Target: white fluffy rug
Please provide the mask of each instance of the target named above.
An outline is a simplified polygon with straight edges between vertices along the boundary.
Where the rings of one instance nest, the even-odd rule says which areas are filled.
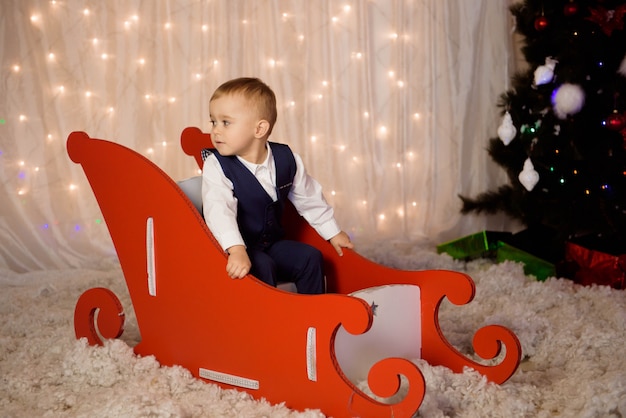
[[[0,268],[0,417],[322,417],[319,411],[294,412],[283,406],[256,401],[244,393],[226,390],[195,380],[185,369],[160,367],[153,358],[137,358],[132,352],[138,333],[120,269],[114,263],[97,270],[44,271],[19,274]],[[523,275],[521,266],[510,262],[494,265],[484,260],[464,264],[419,246],[388,244],[374,247],[359,246],[360,252],[378,262],[402,269],[423,269],[442,268],[467,271],[477,283],[476,298],[466,306],[442,305],[440,318],[442,329],[452,343],[464,353],[471,354],[471,339],[477,329],[487,324],[498,323],[510,328],[520,339],[523,349],[523,361],[520,368],[508,382],[500,386],[486,382],[480,375],[469,370],[460,375],[415,359],[426,379],[426,396],[417,416],[427,417],[626,417],[626,292],[603,287],[580,287],[567,280],[550,279],[543,283]],[[82,291],[95,286],[109,287],[120,297],[127,313],[126,331],[120,340],[109,342],[102,348],[94,348],[74,339],[72,320],[75,302]]]

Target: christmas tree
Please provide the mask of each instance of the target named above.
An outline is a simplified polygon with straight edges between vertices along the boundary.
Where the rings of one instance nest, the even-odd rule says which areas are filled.
[[[503,117],[496,137],[489,140],[488,151],[492,159],[506,170],[510,182],[495,190],[484,192],[473,198],[463,196],[463,213],[478,212],[492,213],[503,212],[532,228],[539,226],[554,231],[547,242],[555,248],[576,237],[593,236],[613,245],[619,241],[623,245],[626,234],[626,32],[623,27],[626,16],[626,0],[525,0],[510,7],[516,22],[516,30],[522,37],[522,52],[528,64],[528,68],[513,75],[511,89],[502,94],[499,104]]]

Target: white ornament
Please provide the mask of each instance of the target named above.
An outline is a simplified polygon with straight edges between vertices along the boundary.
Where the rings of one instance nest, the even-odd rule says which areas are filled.
[[[538,66],[534,73],[534,81],[535,85],[542,85],[551,82],[554,78],[554,73],[555,67],[558,62],[550,57],[545,58],[545,65]]]
[[[520,182],[528,191],[532,190],[539,180],[539,176],[538,172],[534,170],[534,167],[530,158],[526,158],[523,169],[518,176]]]
[[[507,110],[504,116],[502,122],[497,131],[498,136],[505,145],[507,145],[516,137],[517,130],[512,121],[510,113]]]
[[[625,77],[626,77],[626,56],[625,56],[622,61],[618,70],[618,73]]]
[[[575,84],[566,83],[561,85],[553,95],[552,101],[553,103],[553,110],[556,116],[560,119],[566,119],[568,115],[577,114],[582,108],[585,101],[585,95],[584,91],[580,86]]]

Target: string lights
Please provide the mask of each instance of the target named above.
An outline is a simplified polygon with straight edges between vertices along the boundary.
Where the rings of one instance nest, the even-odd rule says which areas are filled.
[[[206,24],[199,16],[187,26],[181,24],[175,9],[148,15],[131,10],[120,14],[114,29],[98,23],[105,6],[95,1],[51,2],[30,13],[30,30],[46,38],[48,28],[61,25],[61,18],[73,22],[72,31],[79,35],[71,47],[63,47],[59,42],[41,43],[41,52],[47,67],[42,67],[34,57],[27,57],[6,67],[16,78],[34,72],[44,73],[59,114],[79,114],[81,105],[91,113],[89,123],[76,129],[108,132],[131,117],[130,113],[184,115],[184,110],[198,103],[189,98],[200,90],[207,94],[226,78],[256,72],[281,95],[279,87],[270,80],[288,77],[304,67],[299,54],[320,36],[331,37],[341,43],[345,56],[335,64],[308,76],[301,89],[284,92],[291,97],[279,97],[279,119],[282,124],[273,136],[277,141],[295,143],[294,147],[313,167],[333,153],[341,155],[352,168],[352,175],[371,178],[359,197],[355,195],[349,179],[334,179],[330,170],[318,169],[314,174],[328,191],[330,202],[348,213],[354,210],[365,218],[369,212],[382,232],[390,221],[419,215],[419,199],[405,196],[406,204],[398,204],[398,200],[376,200],[376,193],[389,192],[374,189],[382,173],[365,163],[372,152],[396,154],[384,170],[399,179],[413,175],[415,165],[420,165],[420,154],[415,147],[397,145],[399,137],[419,130],[418,126],[430,117],[405,98],[404,94],[415,94],[413,80],[400,67],[388,66],[391,55],[411,42],[411,34],[386,26],[374,37],[382,52],[377,55],[359,38],[354,5],[329,2],[328,26],[320,26],[329,33],[320,34],[320,28],[307,25],[307,17],[297,10],[277,10],[276,23],[286,25],[280,34],[290,34],[291,38],[281,41],[293,48],[290,55],[259,44],[258,63],[252,55],[236,60],[231,55],[241,54],[240,45],[229,44],[228,31],[232,22],[227,19]],[[331,137],[326,127],[310,122],[302,125],[307,131],[299,139],[287,134],[286,119],[299,118],[316,112],[330,124],[334,117],[346,117],[357,135],[365,135],[391,149],[378,151],[337,137]],[[163,139],[164,134],[180,135],[181,128],[192,124],[174,119],[161,121],[162,133],[155,135],[151,145],[136,149],[162,166],[169,161],[183,158],[180,148],[167,145],[175,143],[176,136]],[[382,103],[367,97],[354,104],[361,92],[353,90],[354,99],[346,93],[345,80],[369,67],[387,78],[387,83],[375,87],[391,95]],[[90,189],[81,176],[67,174],[66,197],[74,199],[92,199]],[[0,125],[9,125],[15,120],[23,124],[43,124],[43,115],[30,115],[16,106],[0,119]],[[164,50],[168,43],[182,43],[181,38],[189,42],[189,59],[183,61]],[[72,67],[96,60],[100,62],[98,70],[75,79]],[[69,132],[54,132],[42,134],[49,147],[61,147]],[[233,49],[218,53],[208,50],[206,40],[218,36],[221,42],[228,43]],[[29,183],[30,174],[41,171],[40,165],[20,160],[20,171],[27,174],[20,182]],[[249,30],[258,23],[250,16],[238,15],[239,30]],[[185,68],[187,81],[179,84],[167,68]],[[16,182],[15,193],[21,197],[27,197],[35,189]],[[132,90],[138,99],[131,112],[122,95]],[[107,78],[125,74],[129,76],[116,85],[104,83]],[[191,160],[185,173],[175,165],[178,174],[199,175]],[[157,68],[167,73],[160,78],[156,77],[149,83],[144,79]],[[54,220],[42,220],[43,229],[49,230],[59,226]],[[84,221],[73,225],[74,231],[85,231],[85,225],[94,221]],[[394,114],[386,108],[388,102],[402,103]],[[10,159],[20,157],[0,152],[5,165],[11,165]],[[124,140],[124,133],[118,138],[108,138],[102,133],[104,139]],[[388,69],[380,70],[378,61],[382,62]],[[231,63],[238,63],[242,68],[232,68]],[[120,51],[120,45],[129,45],[125,51]],[[98,216],[96,224],[104,225]],[[320,80],[310,84],[309,78]],[[65,124],[64,129],[75,129]]]

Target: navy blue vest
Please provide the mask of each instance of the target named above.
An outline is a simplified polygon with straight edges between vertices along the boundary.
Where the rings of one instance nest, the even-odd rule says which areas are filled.
[[[285,236],[280,221],[284,205],[292,186],[296,171],[296,163],[292,152],[287,145],[269,142],[275,163],[276,169],[276,189],[278,198],[275,203],[256,178],[245,165],[234,156],[222,156],[214,149],[210,150],[217,158],[226,176],[233,184],[234,195],[238,201],[237,220],[241,234],[247,247],[264,250]]]

